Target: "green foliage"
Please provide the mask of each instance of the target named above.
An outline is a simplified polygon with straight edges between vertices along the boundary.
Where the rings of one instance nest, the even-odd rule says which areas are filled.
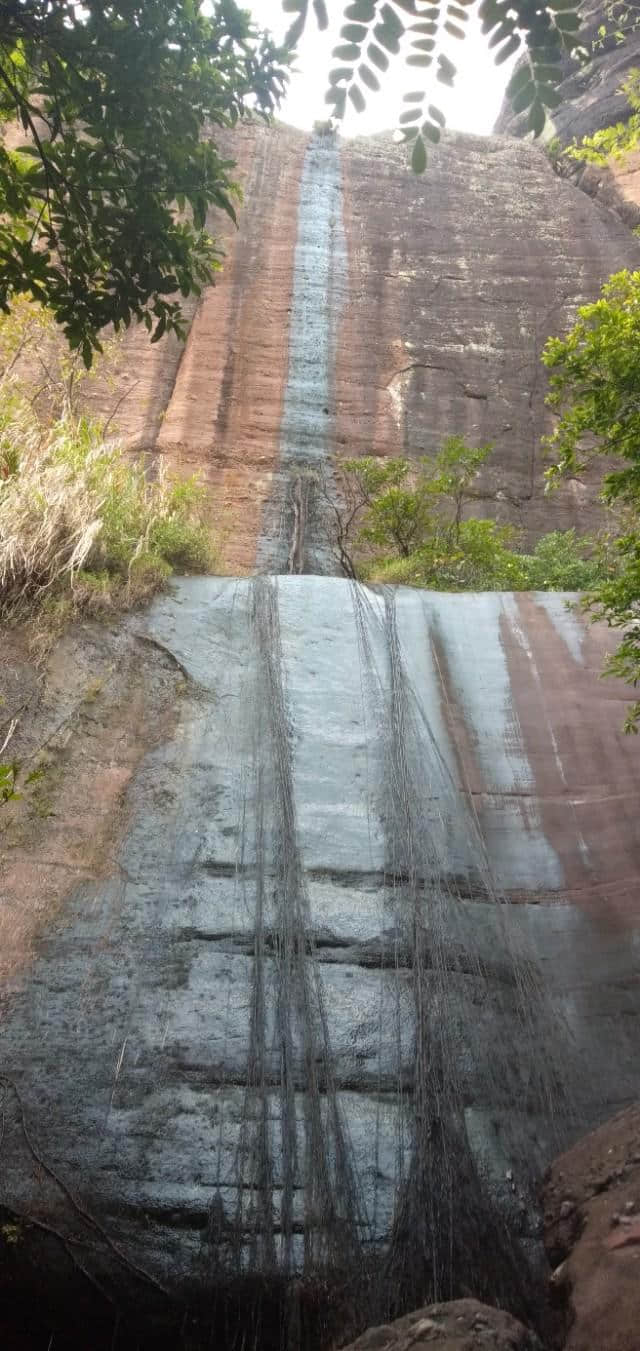
[[[16,790],[16,786],[19,770],[19,766],[14,762],[8,763],[0,763],[0,805],[5,805],[12,801],[20,800],[20,795]]]
[[[542,358],[551,373],[548,403],[559,412],[559,422],[546,444],[557,460],[547,473],[551,487],[560,476],[577,475],[595,457],[604,457],[615,464],[604,473],[601,496],[604,502],[623,512],[628,526],[608,550],[615,555],[603,579],[590,584],[584,603],[593,616],[624,632],[619,647],[607,665],[607,672],[621,677],[636,687],[640,679],[640,532],[637,521],[640,504],[640,272],[621,272],[609,278],[598,301],[580,308],[573,330],[563,339],[548,339]],[[640,703],[630,709],[626,730],[638,731]]]
[[[555,531],[542,536],[536,545],[533,554],[519,556],[519,562],[522,572],[522,586],[513,589],[584,591],[596,583],[602,574],[603,564],[596,547],[588,537],[578,537],[574,528],[566,531]]]
[[[640,69],[633,67],[618,92],[625,93],[632,113],[627,120],[601,129],[592,135],[583,137],[581,141],[567,146],[563,153],[568,158],[577,161],[605,165],[610,158],[622,160],[640,144]]]
[[[37,449],[25,449],[19,438],[19,420],[14,422],[16,470],[0,481],[0,611],[5,617],[38,607],[46,610],[53,624],[82,612],[95,614],[140,603],[165,584],[172,571],[209,571],[214,561],[211,533],[206,522],[206,493],[194,478],[174,482],[162,472],[152,481],[141,458],[130,462],[117,446],[104,444],[99,424],[68,415],[42,431]],[[31,422],[26,421],[26,446]]]
[[[635,3],[629,3],[625,0],[612,0],[604,6],[604,22],[599,25],[596,36],[591,44],[594,51],[602,50],[623,44],[628,36],[637,29],[640,24],[640,15]]]
[[[548,404],[559,413],[559,421],[547,444],[557,461],[548,473],[550,483],[559,475],[578,474],[595,454],[622,459],[625,465],[606,474],[603,485],[604,500],[610,503],[619,500],[637,506],[640,489],[640,272],[623,271],[613,275],[603,287],[600,299],[579,309],[576,323],[565,339],[549,338],[542,359],[550,373]]]
[[[426,542],[404,559],[388,558],[372,565],[368,571],[369,579],[381,582],[418,586],[432,589],[457,591],[470,590],[523,589],[524,581],[519,558],[511,549],[518,533],[511,527],[497,525],[494,521],[471,518],[461,523],[456,535],[449,525],[440,523]]]
[[[184,332],[179,295],[197,294],[219,264],[219,253],[205,229],[209,207],[221,208],[235,220],[233,166],[204,131],[232,126],[252,109],[268,116],[276,105],[286,81],[286,53],[253,26],[248,13],[231,0],[131,0],[86,0],[81,6],[69,0],[11,0],[0,14],[0,156],[0,307],[9,310],[16,296],[26,294],[48,306],[87,366],[100,346],[98,335],[106,325],[127,326],[134,319],[144,321],[156,341],[165,331]],[[23,134],[16,146],[15,124]]]
[[[344,21],[333,55],[336,63],[329,76],[326,98],[336,119],[343,119],[348,101],[358,113],[364,109],[369,91],[377,91],[393,60],[417,71],[421,86],[404,94],[405,109],[399,119],[400,134],[410,146],[413,171],[423,173],[427,163],[427,143],[438,143],[445,118],[431,99],[430,77],[449,87],[453,84],[457,70],[442,47],[446,37],[464,39],[474,0],[365,0],[340,0]],[[536,137],[544,130],[547,109],[557,107],[560,100],[557,86],[562,76],[562,60],[566,53],[587,57],[580,45],[580,23],[577,0],[542,0],[538,5],[526,0],[480,0],[478,11],[483,31],[499,65],[523,47],[526,60],[515,69],[506,91],[516,112],[528,110],[528,127]],[[320,28],[329,26],[326,0],[283,0],[283,9],[294,17],[287,39],[292,46],[299,40],[312,9]]]
[[[341,469],[348,482],[342,484],[342,499],[347,505],[357,563],[352,572],[373,581],[417,586],[443,590],[579,590],[591,585],[601,575],[602,566],[589,539],[579,539],[573,530],[548,534],[539,541],[531,555],[518,552],[519,533],[514,527],[462,514],[470,497],[473,483],[492,451],[489,445],[470,449],[461,437],[451,436],[436,456],[413,462],[403,459],[380,461],[370,458],[345,462]]]

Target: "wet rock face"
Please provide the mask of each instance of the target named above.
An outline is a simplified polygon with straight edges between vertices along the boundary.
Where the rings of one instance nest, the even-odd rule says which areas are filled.
[[[162,346],[131,353],[126,379],[139,381],[114,420],[132,445],[151,445],[174,465],[203,472],[211,484],[227,564],[231,570],[331,571],[325,555],[317,499],[299,480],[332,455],[429,455],[452,433],[495,445],[495,454],[478,487],[474,511],[522,526],[529,540],[548,529],[595,523],[594,486],[573,484],[544,499],[540,438],[551,426],[544,404],[545,381],[538,355],[547,336],[566,330],[579,303],[594,298],[609,273],[640,261],[640,244],[625,227],[575,189],[555,177],[541,149],[523,142],[450,134],[430,154],[428,173],[418,180],[409,173],[404,150],[385,137],[343,142],[286,129],[251,128],[234,133],[233,146],[245,195],[237,236],[219,221],[228,256],[215,288],[207,289],[197,309],[183,354]]]
[[[605,637],[564,608],[562,597],[442,596],[401,591],[382,596],[331,578],[186,581],[152,609],[150,647],[183,677],[175,731],[146,756],[129,790],[126,837],[102,876],[88,876],[42,928],[30,966],[4,1000],[1,1075],[4,1120],[2,1205],[20,1221],[20,1241],[46,1243],[46,1263],[64,1289],[74,1269],[130,1308],[149,1299],[206,1306],[219,1335],[229,1308],[228,1347],[261,1329],[262,1349],[329,1344],[333,1312],[343,1333],[465,1288],[532,1316],[541,1309],[540,1223],[534,1199],[536,1176],[580,1121],[593,1121],[638,1093],[637,852],[637,748],[619,732],[627,691],[598,681]]]

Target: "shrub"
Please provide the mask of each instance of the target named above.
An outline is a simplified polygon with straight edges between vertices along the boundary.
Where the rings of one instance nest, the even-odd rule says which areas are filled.
[[[584,591],[593,586],[602,574],[601,562],[597,556],[585,557],[585,552],[591,547],[591,541],[587,538],[580,539],[573,528],[566,531],[557,531],[544,535],[536,544],[533,554],[521,556],[526,588],[533,590],[555,590]]]
[[[338,471],[339,500],[332,499],[328,522],[333,551],[347,575],[377,582],[411,585],[441,590],[584,590],[610,571],[602,548],[598,553],[589,537],[580,539],[574,530],[552,532],[541,539],[530,555],[518,551],[519,532],[514,527],[464,514],[474,496],[474,483],[491,452],[490,445],[470,449],[460,437],[450,436],[436,455],[413,462],[403,459],[380,461],[370,457],[343,462]],[[330,499],[325,485],[323,497]]]
[[[521,559],[511,548],[518,532],[510,526],[501,526],[490,520],[471,518],[460,523],[455,536],[451,525],[446,524],[434,532],[427,543],[407,557],[387,559],[371,566],[366,572],[371,581],[410,585],[442,590],[470,590],[523,589],[524,575]]]

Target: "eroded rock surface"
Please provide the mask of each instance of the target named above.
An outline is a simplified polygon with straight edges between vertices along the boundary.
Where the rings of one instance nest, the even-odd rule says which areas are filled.
[[[348,1347],[345,1351],[410,1351],[426,1351],[434,1347],[441,1351],[542,1351],[537,1337],[505,1312],[481,1304],[471,1299],[425,1307],[389,1325],[371,1329]]]
[[[640,1320],[640,1107],[634,1105],[585,1138],[554,1162],[544,1188],[545,1241],[554,1272],[551,1285],[557,1302],[566,1308],[567,1329],[566,1351],[637,1351]]]

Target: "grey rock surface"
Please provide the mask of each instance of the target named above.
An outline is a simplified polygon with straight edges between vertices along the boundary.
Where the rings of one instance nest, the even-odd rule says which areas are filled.
[[[386,1265],[367,1287],[367,1301],[417,1295],[430,1253],[443,1286],[457,1262],[456,1280],[485,1282],[487,1296],[517,1300],[528,1263],[538,1261],[539,1224],[533,1194],[539,1170],[566,1140],[638,1094],[638,828],[635,747],[619,733],[624,692],[598,682],[603,640],[557,597],[373,592],[330,578],[183,581],[150,612],[149,633],[189,676],[175,732],[147,756],[129,789],[130,824],[115,872],[78,889],[40,939],[28,977],[3,1006],[3,1206],[56,1230],[100,1283],[135,1270],[186,1300],[256,1274],[289,1281],[339,1268],[360,1276],[386,1252]],[[492,1225],[506,1231],[518,1274],[490,1269],[484,1245]]]

